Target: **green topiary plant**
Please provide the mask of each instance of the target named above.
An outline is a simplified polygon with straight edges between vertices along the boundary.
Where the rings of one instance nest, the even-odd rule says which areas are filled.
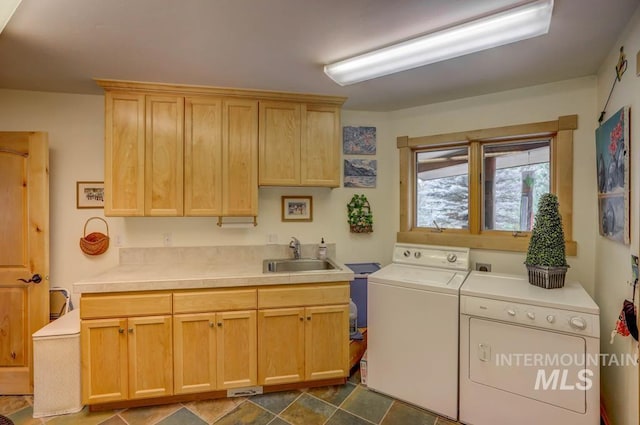
[[[564,234],[557,196],[550,193],[545,193],[540,198],[525,262],[529,271],[529,283],[547,288],[556,288],[564,285],[564,275],[568,266],[566,259]],[[554,278],[553,274],[561,276],[561,281],[553,282]]]

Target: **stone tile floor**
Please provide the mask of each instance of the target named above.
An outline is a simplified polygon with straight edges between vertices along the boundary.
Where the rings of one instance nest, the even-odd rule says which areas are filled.
[[[0,396],[0,415],[6,416],[17,425],[192,425],[214,424],[219,425],[370,425],[454,425],[455,423],[418,408],[369,390],[360,383],[360,374],[356,371],[345,385],[265,394],[250,397],[200,401],[159,406],[97,412],[89,412],[87,408],[78,413],[37,419],[32,418],[33,397],[29,396]]]

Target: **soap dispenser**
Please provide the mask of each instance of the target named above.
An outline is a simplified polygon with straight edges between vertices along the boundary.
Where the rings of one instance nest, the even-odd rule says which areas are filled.
[[[321,238],[321,242],[318,247],[318,253],[317,255],[319,259],[326,259],[327,257],[327,247],[325,243],[324,238]]]

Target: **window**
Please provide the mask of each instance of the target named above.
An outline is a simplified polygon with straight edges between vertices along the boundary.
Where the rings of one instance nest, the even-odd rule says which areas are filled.
[[[398,241],[514,251],[526,251],[539,198],[543,193],[552,192],[558,195],[569,255],[576,255],[576,244],[572,240],[572,219],[573,131],[577,126],[577,116],[566,116],[553,121],[413,138],[398,137],[400,153],[401,219]]]

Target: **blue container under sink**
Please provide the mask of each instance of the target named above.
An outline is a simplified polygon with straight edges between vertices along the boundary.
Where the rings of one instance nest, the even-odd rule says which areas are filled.
[[[350,296],[357,307],[357,327],[367,327],[367,287],[368,275],[379,270],[382,266],[378,263],[354,263],[352,264],[344,264],[348,267],[355,273],[354,280],[350,282]]]

